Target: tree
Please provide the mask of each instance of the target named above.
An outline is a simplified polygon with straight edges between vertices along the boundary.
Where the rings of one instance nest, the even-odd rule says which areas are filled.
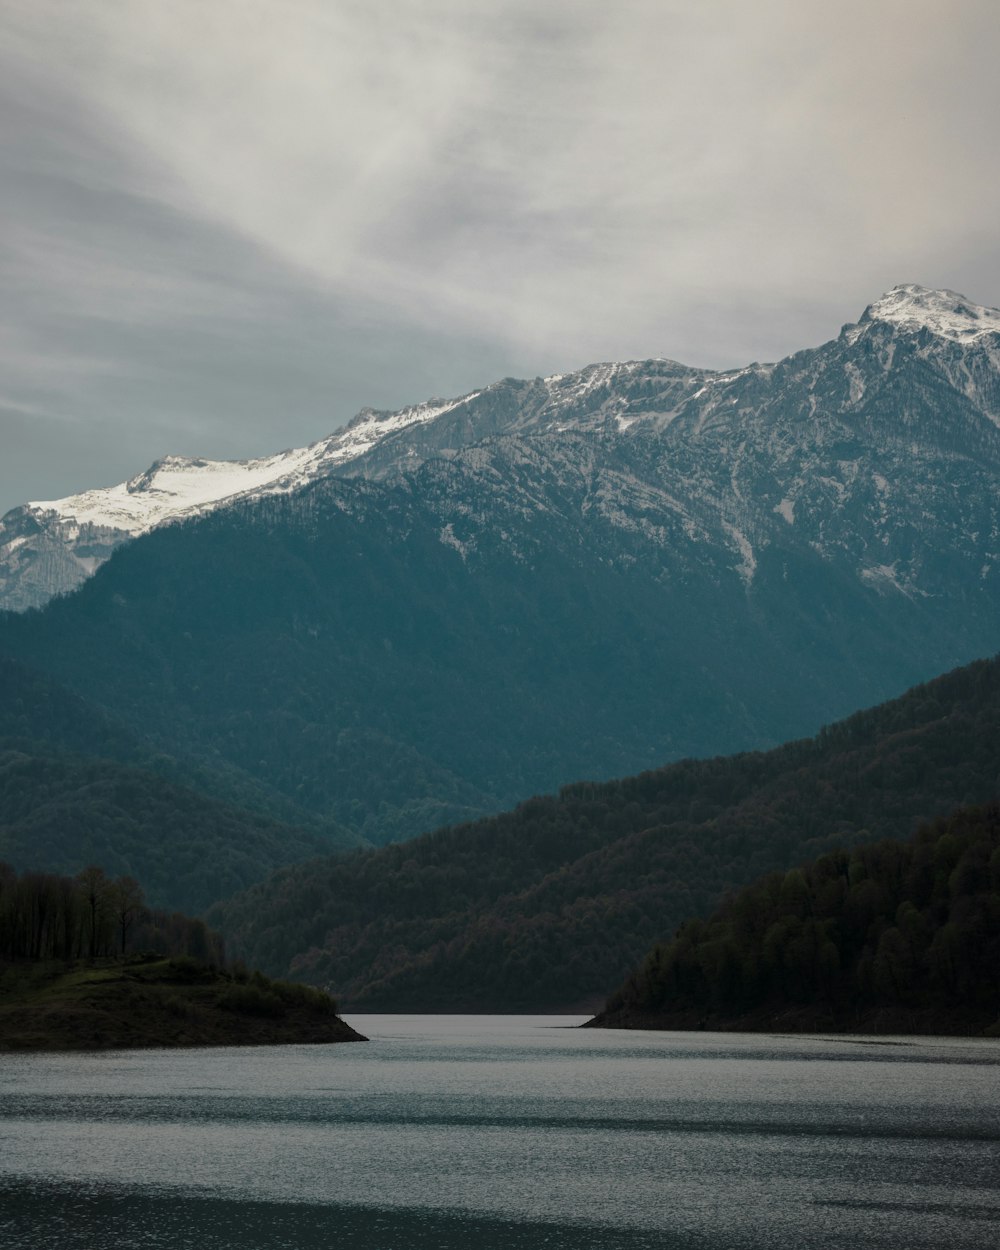
[[[108,898],[108,890],[109,884],[103,869],[95,865],[88,865],[78,874],[76,879],[84,902],[84,918],[87,934],[87,945],[89,958],[94,959],[101,948],[107,945],[106,938],[107,921],[109,917]]]
[[[113,881],[108,888],[108,899],[120,937],[120,953],[124,955],[126,947],[127,935],[143,905],[143,893],[137,881],[132,876],[123,876]]]

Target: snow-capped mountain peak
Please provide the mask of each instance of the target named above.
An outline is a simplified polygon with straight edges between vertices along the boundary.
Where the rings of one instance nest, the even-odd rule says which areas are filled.
[[[0,521],[0,607],[18,610],[40,604],[86,579],[123,543],[168,522],[194,516],[235,500],[291,492],[364,459],[369,453],[413,427],[427,426],[476,399],[480,391],[452,400],[432,400],[391,413],[364,409],[345,427],[310,445],[255,459],[229,461],[168,455],[154,462],[148,469],[118,485],[88,490],[61,499],[31,501],[10,511]]]
[[[943,338],[961,342],[993,333],[1000,333],[1000,310],[975,304],[959,293],[945,289],[935,290],[912,284],[896,285],[866,309],[859,322],[859,327],[874,322],[884,322],[908,331],[926,329]]]
[[[268,457],[234,461],[214,460],[167,455],[128,481],[115,486],[90,490],[59,500],[30,501],[25,507],[36,514],[55,515],[65,523],[118,530],[135,537],[170,519],[193,514],[239,496],[259,491],[274,493],[292,490],[339,465],[359,458],[390,435],[413,425],[428,423],[475,397],[475,393],[453,401],[433,400],[395,412],[362,411],[345,428],[307,447],[286,450]]]
[[[141,534],[172,517],[196,511],[247,491],[273,486],[283,478],[299,477],[318,459],[320,444],[308,448],[283,452],[271,457],[242,461],[218,461],[170,456],[158,460],[144,472],[119,485],[87,491],[59,500],[30,501],[25,507],[38,514],[55,514],[80,526],[88,525],[125,531],[132,535]]]

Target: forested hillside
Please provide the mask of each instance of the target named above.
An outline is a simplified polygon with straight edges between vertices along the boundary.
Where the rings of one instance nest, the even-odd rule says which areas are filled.
[[[745,1029],[836,1029],[849,1032],[1000,1033],[1000,806],[963,809],[922,828],[911,842],[887,841],[834,852],[783,873],[771,874],[727,900],[706,920],[688,920],[670,943],[658,944],[590,1024],[599,1027]]]
[[[599,1003],[655,942],[671,935],[684,919],[709,913],[725,891],[835,848],[912,834],[920,821],[997,795],[1000,772],[1000,661],[991,659],[959,669],[898,699],[829,727],[816,737],[762,753],[679,763],[614,783],[572,785],[551,797],[533,799],[502,816],[443,830],[403,845],[289,868],[210,913],[235,949],[265,969],[328,986],[354,1009],[514,1010]]]
[[[23,870],[74,874],[88,864],[101,863],[111,872],[141,878],[154,905],[198,913],[214,902],[261,879],[278,866],[356,842],[344,829],[301,813],[299,821],[278,820],[272,812],[296,809],[216,760],[215,765],[158,752],[143,734],[129,732],[120,721],[55,681],[14,661],[0,659],[0,858]]]
[[[0,654],[0,748],[46,757],[63,756],[118,762],[139,768],[237,808],[249,809],[287,823],[313,823],[333,844],[357,844],[358,840],[330,821],[319,821],[299,804],[230,763],[219,752],[189,751],[183,734],[166,744],[141,717],[130,721],[126,715],[107,706],[108,697],[84,697],[75,689],[39,668]]]
[[[328,850],[332,844],[313,829],[288,825],[217,801],[144,770],[98,759],[0,749],[0,856],[20,869],[72,874],[93,861],[106,865],[109,872],[131,874],[146,882],[150,898],[158,905],[198,913],[214,902],[259,880],[278,866]]]
[[[979,624],[966,635],[925,601],[884,595],[807,553],[770,549],[758,559],[753,589],[707,560],[696,580],[678,561],[627,535],[630,563],[615,564],[623,539],[593,516],[586,535],[542,510],[525,518],[513,496],[495,535],[483,535],[475,562],[440,541],[441,519],[413,492],[361,483],[326,483],[300,497],[272,500],[157,531],[119,551],[80,592],[41,611],[0,620],[0,647],[50,675],[178,764],[212,773],[213,792],[230,802],[277,795],[288,807],[270,814],[338,823],[369,843],[398,839],[498,809],[573,778],[622,775],[673,758],[775,744],[986,648]],[[526,561],[501,534],[518,534],[533,552]],[[215,787],[219,778],[241,781],[226,793]],[[425,476],[456,475],[439,466]]]

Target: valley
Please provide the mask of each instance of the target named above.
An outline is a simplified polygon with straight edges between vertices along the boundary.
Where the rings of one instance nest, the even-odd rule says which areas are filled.
[[[654,943],[755,877],[850,843],[910,835],[920,822],[996,796],[996,662],[955,670],[999,648],[1000,314],[947,291],[894,287],[830,342],[778,362],[713,373],[660,359],[600,365],[535,381],[504,380],[456,399],[361,415],[344,430],[307,448],[251,463],[165,459],[125,485],[13,510],[1,523],[0,561],[9,605],[39,604],[0,616],[0,855],[18,866],[72,874],[92,860],[141,877],[155,903],[208,911],[238,952],[271,973],[327,986],[356,1009],[513,1010],[595,1007]],[[114,529],[113,546],[63,584],[37,580],[54,543],[76,560],[91,526]]]

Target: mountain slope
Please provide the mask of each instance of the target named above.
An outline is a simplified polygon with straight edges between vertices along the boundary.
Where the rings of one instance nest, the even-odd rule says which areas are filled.
[[[900,287],[832,342],[774,364],[715,374],[660,360],[596,366],[566,377],[502,382],[455,402],[363,417],[321,451],[268,468],[269,478],[229,504],[125,543],[74,596],[0,621],[0,650],[45,671],[169,757],[195,761],[315,818],[345,823],[356,837],[381,842],[491,811],[574,778],[621,775],[677,757],[771,746],[1000,646],[1000,576],[998,570],[1000,431],[1000,315],[948,294]]]
[[[278,866],[328,851],[337,843],[311,828],[289,825],[217,801],[144,770],[107,760],[53,753],[36,748],[29,751],[0,748],[0,859],[19,869],[73,875],[89,864],[98,864],[112,874],[137,876],[147,883],[153,905],[199,913],[213,902],[258,881]]]
[[[835,853],[747,886],[717,909],[707,922],[693,921],[682,926],[671,943],[657,946],[589,1025],[616,1028],[694,1028],[777,1031],[838,1031],[858,1033],[1000,1034],[1000,984],[995,973],[1000,959],[1000,806],[981,808],[965,808],[920,830],[913,842],[890,841]]]
[[[355,1010],[532,1010],[598,1004],[657,940],[664,940],[686,917],[707,913],[725,891],[834,848],[912,832],[919,822],[963,803],[987,802],[1000,791],[1000,659],[973,664],[824,730],[819,736],[765,753],[680,763],[607,785],[579,784],[478,824],[439,831],[406,844],[286,869],[211,913],[232,948],[271,970],[330,987]]]
[[[282,864],[357,843],[343,828],[316,820],[232,768],[157,752],[147,739],[55,681],[16,662],[0,659],[0,858],[22,869],[73,874],[92,862],[145,880],[155,905],[199,912],[212,902],[254,882]]]
[[[846,713],[872,695],[888,696],[928,672],[989,649],[996,632],[985,605],[887,596],[807,551],[792,557],[763,553],[751,590],[709,550],[652,552],[639,535],[623,568],[614,530],[593,510],[581,526],[556,511],[568,498],[560,483],[552,507],[521,508],[512,466],[490,502],[490,525],[477,529],[478,550],[466,556],[440,541],[441,515],[429,499],[439,475],[447,476],[446,507],[455,505],[457,468],[429,464],[409,489],[364,483],[319,483],[304,495],[220,512],[195,524],[158,531],[123,550],[76,597],[51,604],[40,617],[15,616],[0,624],[0,646],[52,674],[176,758],[229,766],[315,816],[345,824],[370,841],[386,841],[491,810],[574,777],[602,777],[685,755],[765,745],[813,729],[820,718]],[[460,497],[476,498],[475,476],[466,474]]]
[[[72,590],[92,574],[118,546],[162,524],[202,514],[240,497],[257,498],[289,491],[326,476],[401,429],[437,419],[462,400],[450,402],[432,401],[394,413],[364,410],[345,429],[307,447],[253,460],[213,461],[175,456],[163,457],[138,476],[113,487],[93,489],[60,500],[31,502],[9,511],[0,521],[0,609],[17,610],[43,605],[54,595]]]

